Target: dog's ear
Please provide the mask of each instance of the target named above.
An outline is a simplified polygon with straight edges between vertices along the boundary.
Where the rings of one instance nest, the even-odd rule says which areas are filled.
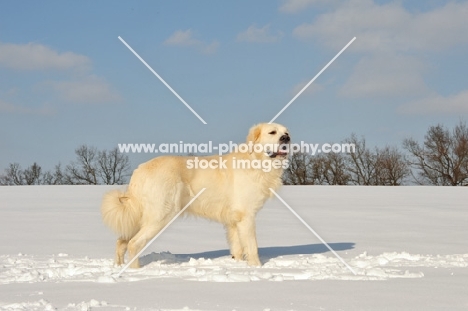
[[[261,125],[256,125],[251,128],[247,137],[247,143],[251,142],[253,143],[257,142],[260,136],[261,132]]]

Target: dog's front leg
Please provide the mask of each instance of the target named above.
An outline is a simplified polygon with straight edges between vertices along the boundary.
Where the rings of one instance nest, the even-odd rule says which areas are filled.
[[[258,249],[256,237],[255,216],[245,216],[241,221],[237,223],[237,227],[240,240],[243,248],[244,254],[249,265],[254,266],[260,266],[261,264],[258,254]]]
[[[237,224],[233,223],[235,224],[229,224],[225,226],[226,230],[227,237],[230,248],[230,253],[231,251],[232,258],[238,261],[243,259],[243,251],[240,239],[239,238],[239,233],[237,228]]]

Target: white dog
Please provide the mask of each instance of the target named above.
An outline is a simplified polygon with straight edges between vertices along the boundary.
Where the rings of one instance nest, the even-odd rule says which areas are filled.
[[[126,192],[112,191],[106,194],[103,199],[101,210],[104,223],[118,234],[115,262],[118,266],[124,263],[124,257],[127,247],[131,259],[203,188],[207,189],[187,208],[186,212],[220,222],[225,226],[232,256],[237,260],[245,259],[251,265],[261,265],[258,255],[255,224],[255,216],[272,194],[269,188],[276,190],[280,187],[283,170],[288,164],[287,160],[290,138],[287,128],[281,125],[262,123],[251,128],[247,137],[247,143],[259,145],[265,149],[253,148],[246,152],[237,151],[223,156],[194,157],[168,156],[159,157],[142,164],[134,171]],[[205,160],[213,164],[220,162],[218,167],[194,167],[195,160]],[[130,267],[137,269],[140,265],[136,259]]]

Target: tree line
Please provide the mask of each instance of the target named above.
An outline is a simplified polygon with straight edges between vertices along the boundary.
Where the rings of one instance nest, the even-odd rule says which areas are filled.
[[[355,152],[347,154],[330,153],[313,156],[302,152],[292,154],[289,168],[283,173],[283,184],[290,185],[376,185],[395,186],[412,183],[423,185],[452,186],[468,186],[468,129],[465,122],[461,122],[451,130],[440,124],[429,128],[422,144],[412,139],[404,139],[402,146],[404,151],[395,146],[388,146],[381,148],[369,148],[364,138],[358,138],[354,133],[343,142],[355,144]]]
[[[293,153],[290,157],[290,165],[283,174],[283,184],[290,185],[375,185],[396,186],[413,183],[421,185],[454,186],[468,186],[468,128],[464,122],[460,122],[451,130],[441,125],[431,126],[427,131],[422,144],[413,139],[405,139],[402,144],[403,151],[396,146],[388,146],[381,148],[371,148],[367,146],[364,136],[360,138],[353,134],[342,142],[355,145],[355,153],[322,153],[313,156],[307,153]],[[83,145],[75,150],[76,160],[63,167],[59,163],[52,171],[43,171],[40,165],[35,163],[23,170],[18,163],[11,163],[0,177],[0,185],[71,185],[126,184],[130,175],[130,162],[128,156],[119,152],[117,148],[110,150],[98,150],[94,147]]]
[[[117,148],[110,150],[98,150],[98,148],[82,145],[75,150],[76,160],[71,162],[64,167],[59,163],[50,171],[44,171],[41,166],[35,163],[24,169],[17,163],[10,163],[4,174],[0,175],[0,185],[93,185],[104,184],[108,185],[125,184],[130,174],[130,162],[128,156],[119,152]]]

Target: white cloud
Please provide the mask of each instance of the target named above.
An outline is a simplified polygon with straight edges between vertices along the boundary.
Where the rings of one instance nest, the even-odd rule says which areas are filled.
[[[411,102],[398,108],[398,112],[405,114],[425,115],[432,114],[440,115],[441,114],[468,114],[468,90],[464,90],[457,94],[450,96],[445,97],[437,94],[433,94],[426,98],[419,100]]]
[[[52,97],[58,98],[62,101],[68,102],[91,103],[100,103],[120,100],[120,96],[111,87],[104,79],[91,74],[92,68],[91,61],[88,57],[71,52],[66,52],[60,53],[47,46],[34,43],[22,44],[0,43],[0,66],[17,70],[33,71],[56,70],[64,71],[66,75],[60,74],[63,80],[57,81],[50,80],[36,83],[36,87],[50,92]],[[35,114],[41,115],[50,114],[51,109],[48,105],[40,108],[33,108],[2,101],[0,109],[3,111],[12,113]],[[14,94],[9,95],[14,95],[19,92],[17,88]]]
[[[346,53],[353,52],[364,53],[364,57],[358,62],[350,76],[340,91],[341,95],[354,98],[417,96],[428,93],[428,88],[424,81],[424,75],[428,67],[424,57],[424,52],[439,52],[458,47],[468,45],[468,24],[465,19],[468,14],[468,2],[449,2],[443,6],[437,7],[427,11],[411,12],[404,8],[401,1],[395,1],[379,4],[372,0],[345,0],[331,10],[316,17],[311,23],[307,23],[297,26],[293,31],[293,36],[301,40],[320,43],[334,51],[339,51],[354,35],[358,39],[350,46]]]
[[[279,31],[276,35],[270,33],[270,25],[265,25],[264,27],[258,28],[254,25],[251,25],[248,29],[242,32],[237,35],[237,41],[251,42],[262,43],[269,43],[278,42],[281,38],[283,34]]]
[[[408,56],[383,53],[367,57],[363,57],[356,65],[353,72],[346,82],[340,90],[340,95],[347,97],[356,98],[365,97],[370,98],[382,96],[386,97],[415,96],[420,95],[427,91],[427,87],[421,74],[427,69],[423,62],[413,57]]]
[[[199,51],[205,54],[212,54],[216,52],[219,46],[218,42],[214,41],[211,43],[207,43],[195,38],[195,36],[192,30],[190,29],[184,31],[182,30],[178,30],[172,34],[169,38],[164,41],[165,45],[173,46],[190,47],[194,47]]]
[[[468,43],[468,24],[465,19],[468,14],[468,2],[450,2],[444,6],[436,8],[431,11],[411,13],[404,8],[399,1],[380,5],[375,3],[371,0],[350,0],[345,2],[334,11],[322,14],[314,22],[302,24],[293,30],[293,35],[302,40],[318,40],[331,48],[336,49],[340,48],[353,37],[357,37],[356,42],[351,46],[350,50],[365,52],[384,51],[392,51],[405,52],[409,50],[441,50]]]
[[[414,21],[410,23],[410,27],[407,33],[407,36],[403,37],[407,44],[416,48],[422,49],[441,50],[468,43],[468,35],[467,37],[468,27],[467,19],[468,13],[468,2],[459,2],[461,3],[451,2],[441,8],[437,9],[425,13],[415,14]]]
[[[172,35],[163,43],[167,45],[186,46],[191,46],[200,44],[201,41],[198,40],[193,38],[193,33],[191,29],[189,29],[185,31],[179,30],[172,34]]]
[[[90,75],[69,81],[47,81],[41,84],[42,87],[51,89],[59,98],[61,100],[76,103],[99,103],[112,102],[121,100],[120,95],[103,79],[94,75]]]
[[[83,69],[88,69],[91,63],[90,59],[88,57],[71,52],[58,53],[58,52],[44,45],[32,43],[24,44],[0,43],[0,66],[20,70],[43,70],[52,69],[56,70]]]
[[[4,101],[0,99],[0,110],[1,112],[10,113],[22,114],[43,115],[51,115],[55,113],[54,109],[48,105],[44,105],[40,107],[36,108],[31,107],[27,107],[16,104],[13,104],[9,102]]]
[[[307,8],[316,4],[329,4],[332,2],[337,2],[333,0],[285,0],[279,8],[279,11],[285,13],[297,13]]]
[[[209,44],[204,44],[200,46],[199,47],[200,51],[205,54],[214,54],[217,50],[219,46],[219,42],[215,41]]]

